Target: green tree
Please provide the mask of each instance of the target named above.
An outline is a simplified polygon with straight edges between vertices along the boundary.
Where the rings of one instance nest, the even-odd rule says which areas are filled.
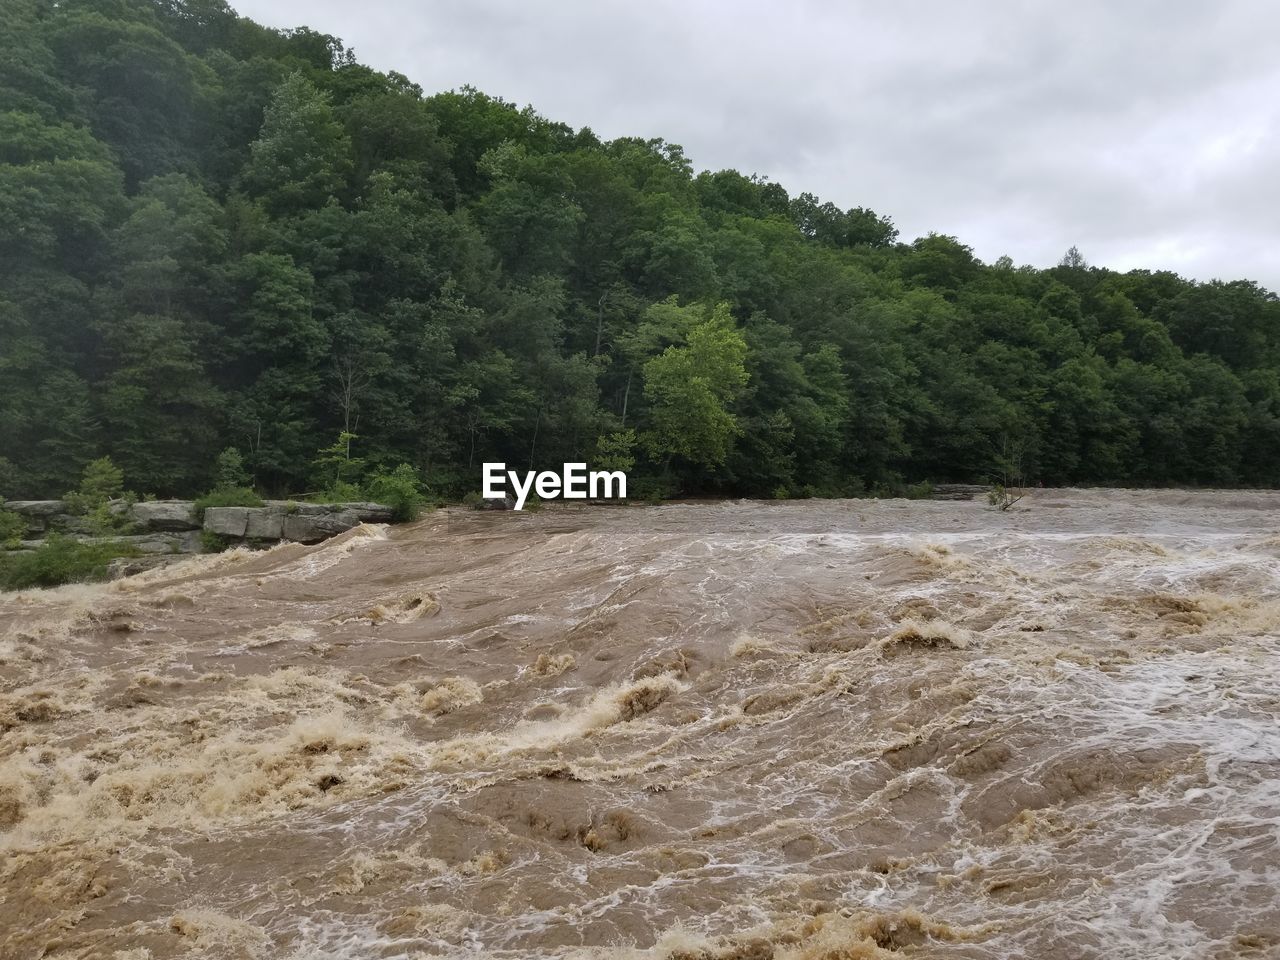
[[[706,318],[690,327],[683,346],[670,346],[644,364],[645,394],[650,406],[651,425],[645,438],[653,456],[660,458],[680,457],[691,463],[711,468],[723,464],[741,427],[731,408],[749,378],[744,363],[747,353],[746,342],[730,316],[726,305],[722,304],[706,311]]]
[[[337,440],[332,444],[319,450],[312,462],[318,477],[328,494],[337,494],[336,499],[350,499],[358,494],[354,484],[362,472],[366,462],[360,458],[353,458],[351,454],[352,442],[357,439],[356,435],[345,431],[339,434]]]
[[[351,143],[324,94],[299,71],[287,77],[276,90],[266,110],[258,137],[251,146],[249,159],[240,178],[242,189],[259,199],[272,215],[285,215],[320,206],[341,191],[351,167]]]
[[[216,460],[215,485],[215,490],[230,490],[249,486],[250,478],[244,467],[243,458],[238,449],[229,446],[221,452]]]
[[[236,447],[252,484],[281,495],[316,479],[310,461],[340,431],[357,434],[366,474],[425,489],[446,497],[474,489],[479,458],[532,466],[601,456],[632,465],[649,494],[679,490],[754,496],[859,493],[925,480],[985,481],[1001,437],[1019,438],[1025,473],[1048,483],[1273,484],[1280,471],[1280,299],[1247,280],[1197,283],[1160,269],[1119,272],[1089,265],[1077,250],[1047,269],[980,261],[962,240],[934,233],[902,243],[891,218],[732,170],[699,172],[680,146],[658,138],[602,138],[470,88],[428,96],[402,75],[361,65],[340,39],[309,29],[272,29],[238,16],[221,0],[9,0],[0,6],[0,436],[6,496],[46,497],[75,484],[83,465],[106,451],[144,489],[192,495],[208,487],[216,451]]]

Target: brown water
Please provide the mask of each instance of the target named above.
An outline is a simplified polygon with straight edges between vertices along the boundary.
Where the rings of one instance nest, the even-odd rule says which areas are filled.
[[[362,527],[328,544],[201,558],[117,584],[0,595],[0,958],[170,958],[630,957],[711,958],[1222,958],[1280,956],[1280,494],[1040,491],[1006,515],[978,503],[881,502],[737,503],[549,510],[520,514],[439,513],[413,527]]]

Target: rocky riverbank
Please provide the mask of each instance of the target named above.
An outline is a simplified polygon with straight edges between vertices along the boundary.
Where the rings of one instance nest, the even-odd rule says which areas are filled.
[[[122,500],[112,504],[112,512],[121,518],[122,532],[102,537],[85,517],[71,513],[65,500],[5,501],[2,508],[20,517],[27,527],[16,548],[20,551],[40,548],[50,534],[61,534],[86,543],[110,542],[128,546],[140,556],[116,561],[117,574],[131,573],[158,563],[156,558],[204,552],[208,547],[209,535],[217,536],[219,544],[267,544],[282,541],[315,544],[364,523],[389,523],[393,518],[393,508],[381,504],[365,502],[319,504],[269,500],[259,507],[210,507],[200,512],[193,501],[171,500],[130,503]]]

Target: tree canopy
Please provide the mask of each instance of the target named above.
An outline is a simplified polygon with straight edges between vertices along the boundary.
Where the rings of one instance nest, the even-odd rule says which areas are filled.
[[[1280,477],[1280,301],[1251,281],[1194,283],[1164,271],[1116,272],[1091,265],[1074,246],[1050,269],[984,263],[957,237],[901,238],[889,217],[731,170],[698,172],[679,146],[660,140],[600,138],[471,88],[429,95],[401,75],[368,69],[337,39],[308,29],[268,30],[213,0],[10,0],[0,14],[0,496],[44,497],[73,486],[87,464],[109,455],[138,492],[193,495],[219,482],[219,454],[231,449],[252,483],[271,494],[308,490],[335,471],[410,465],[443,496],[477,488],[484,459],[537,470],[572,461],[625,463],[660,492],[772,495],[852,495],[918,481],[984,481],[1010,442],[1021,452],[1023,473],[1047,484],[1275,484]]]

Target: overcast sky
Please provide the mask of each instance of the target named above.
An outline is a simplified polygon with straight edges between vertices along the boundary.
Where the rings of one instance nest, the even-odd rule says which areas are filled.
[[[359,0],[230,0],[239,13],[275,27],[305,26],[341,37],[363,62],[408,75],[429,93],[468,84],[602,136],[658,136],[683,145],[697,169],[733,168],[779,181],[794,195],[807,190],[844,208],[863,205],[892,217],[906,240],[933,231],[956,235],[988,262],[1006,253],[1019,263],[1052,265],[1072,243],[1095,265],[1173,269],[1195,279],[1248,277],[1280,290],[1280,5],[1266,0],[1076,0],[1072,2],[841,2],[825,0]]]

